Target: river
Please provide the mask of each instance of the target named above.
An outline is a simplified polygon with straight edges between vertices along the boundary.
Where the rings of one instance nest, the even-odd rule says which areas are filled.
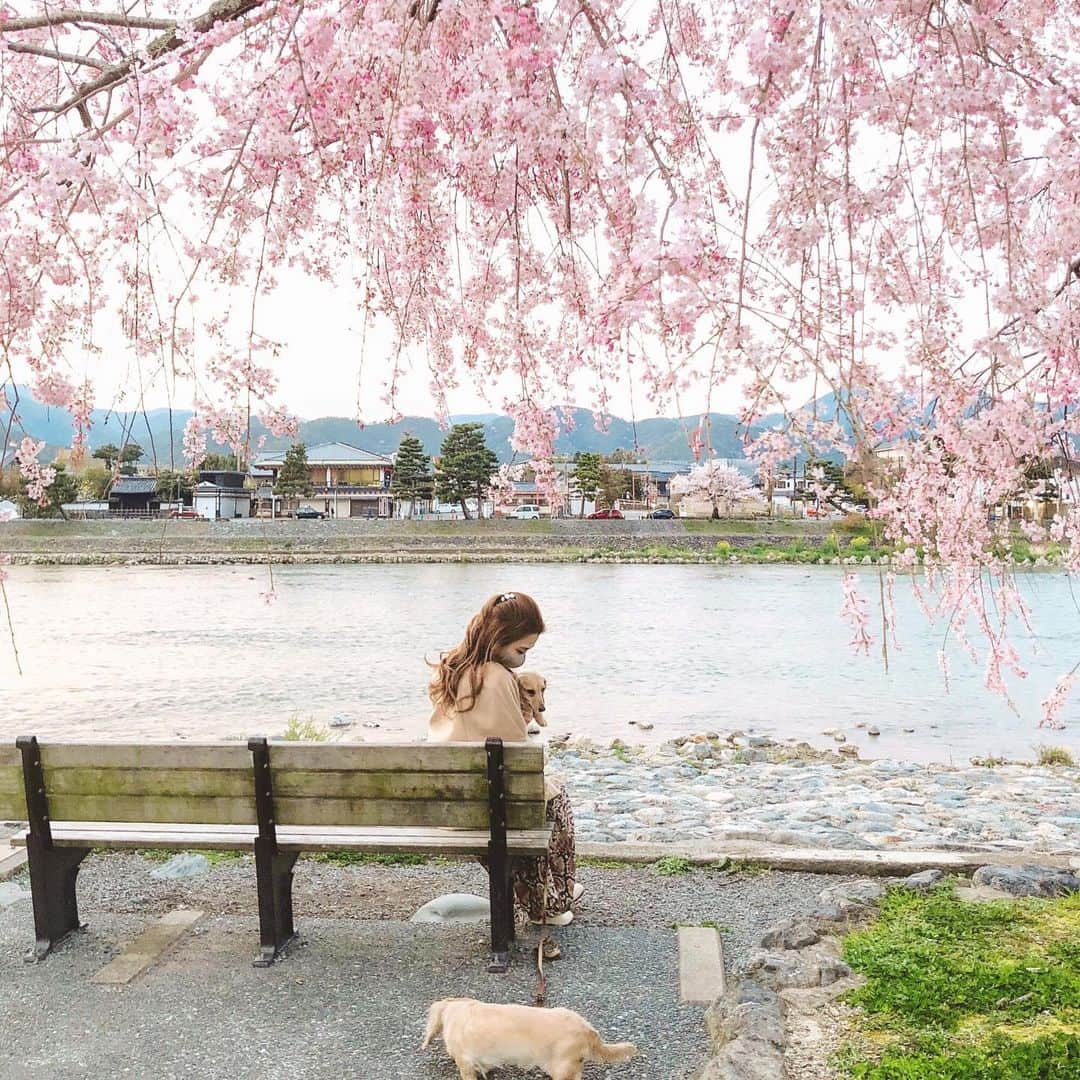
[[[856,655],[849,646],[850,629],[841,619],[839,570],[791,566],[416,564],[275,567],[276,598],[268,604],[266,567],[11,567],[7,588],[21,675],[6,630],[0,635],[0,736],[214,738],[280,733],[292,714],[324,725],[336,715],[353,721],[344,738],[413,738],[423,734],[428,713],[425,658],[455,643],[481,600],[492,591],[523,590],[538,598],[549,627],[527,665],[547,675],[550,731],[654,743],[680,734],[737,729],[833,746],[824,729],[839,728],[864,756],[960,763],[977,754],[1029,759],[1039,742],[1065,746],[1080,758],[1080,687],[1065,707],[1066,731],[1039,730],[1039,704],[1059,676],[1080,658],[1080,619],[1067,577],[1055,571],[1022,576],[1038,636],[1016,642],[1031,674],[1011,687],[1019,716],[982,686],[982,669],[955,651],[948,689],[936,661],[944,629],[928,625],[903,581],[896,590],[900,640],[885,669],[879,654]],[[646,719],[654,729],[639,735],[629,720]],[[864,583],[876,589],[876,572],[864,568]],[[881,729],[874,738],[859,723]]]

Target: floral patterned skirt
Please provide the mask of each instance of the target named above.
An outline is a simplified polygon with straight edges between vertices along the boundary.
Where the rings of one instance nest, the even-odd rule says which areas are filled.
[[[560,791],[547,801],[546,818],[554,826],[546,855],[535,858],[514,860],[512,878],[515,897],[530,919],[540,920],[545,915],[545,891],[546,893],[546,916],[558,915],[570,909],[576,876],[574,820],[570,800],[565,791]]]

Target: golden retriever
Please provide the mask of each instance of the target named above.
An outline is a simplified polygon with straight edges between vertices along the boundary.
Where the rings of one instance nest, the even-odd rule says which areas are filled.
[[[422,1049],[426,1048],[434,1037],[441,1036],[447,1051],[456,1063],[462,1080],[477,1080],[493,1068],[504,1066],[541,1069],[553,1080],[582,1080],[585,1062],[620,1062],[630,1060],[638,1052],[632,1043],[605,1044],[592,1026],[578,1013],[562,1008],[549,1009],[514,1005],[490,1004],[467,998],[450,998],[434,1002],[430,1007]]]
[[[517,676],[521,708],[526,724],[533,722],[542,727],[546,726],[546,720],[544,716],[546,709],[545,699],[546,679],[536,672],[519,672]]]

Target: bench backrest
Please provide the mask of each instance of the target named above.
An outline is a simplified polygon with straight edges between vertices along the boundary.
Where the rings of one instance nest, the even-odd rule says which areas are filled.
[[[280,826],[400,826],[487,829],[489,817],[485,748],[475,744],[327,744],[270,742],[270,755],[276,824]],[[72,743],[39,743],[50,817],[54,821],[238,824],[256,824],[253,759],[246,745],[237,742],[164,744]],[[504,748],[508,828],[543,828],[545,819],[542,747],[508,743]],[[27,820],[20,752],[12,746],[0,746],[0,820]]]

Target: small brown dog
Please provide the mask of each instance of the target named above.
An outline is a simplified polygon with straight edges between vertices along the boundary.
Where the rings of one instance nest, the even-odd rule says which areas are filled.
[[[545,697],[546,685],[546,678],[535,672],[520,672],[516,675],[518,682],[519,694],[522,711],[526,724],[533,722],[542,727],[546,726],[546,720],[543,714],[546,710]]]
[[[504,1066],[543,1069],[551,1080],[582,1080],[585,1062],[613,1063],[630,1060],[638,1052],[632,1043],[605,1044],[594,1028],[577,1013],[563,1008],[550,1009],[513,1005],[490,1004],[467,998],[451,998],[434,1002],[429,1010],[423,1048],[435,1037],[441,1035],[447,1051],[456,1063],[462,1080],[476,1080],[487,1075],[489,1069]]]

